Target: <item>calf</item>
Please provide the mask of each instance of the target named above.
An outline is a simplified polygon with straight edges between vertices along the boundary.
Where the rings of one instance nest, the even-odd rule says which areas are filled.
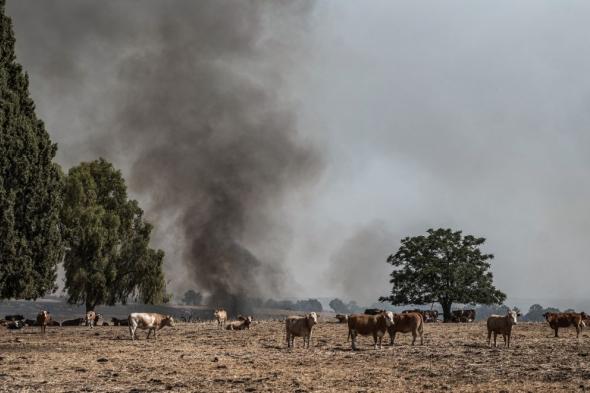
[[[551,328],[555,331],[555,337],[558,337],[558,331],[560,327],[565,328],[565,327],[574,326],[576,330],[577,335],[575,336],[578,338],[581,331],[584,326],[585,326],[584,321],[587,317],[587,316],[584,312],[580,313],[570,312],[558,313],[554,313],[551,312],[543,314],[543,315]]]
[[[45,335],[46,329],[46,327],[49,323],[51,319],[50,313],[44,310],[38,313],[36,320],[37,324],[37,325],[41,327],[41,333]]]
[[[249,329],[250,325],[252,321],[252,317],[251,316],[245,317],[239,316],[241,317],[239,321],[233,322],[227,325],[226,328],[228,330],[242,330]]]
[[[309,348],[312,335],[313,328],[317,323],[317,313],[312,312],[304,316],[288,316],[285,322],[286,330],[286,336],[288,347],[291,348],[294,344],[294,337],[303,337],[303,347],[305,347],[307,341],[307,348]]]
[[[412,333],[412,345],[415,345],[416,338],[419,334],[421,340],[420,344],[423,345],[423,319],[421,313],[409,312],[410,313],[394,314],[393,319],[393,324],[387,329],[390,336],[390,343],[393,347],[396,334],[398,333]]]
[[[498,346],[496,345],[497,334],[502,334],[504,341],[506,347],[510,347],[511,336],[512,326],[517,324],[517,317],[521,315],[515,311],[508,311],[505,316],[496,315],[492,315],[487,319],[488,341],[488,346],[491,346],[491,337],[493,332],[494,340],[494,347]]]
[[[382,348],[382,339],[388,329],[393,323],[393,313],[388,311],[384,311],[377,315],[357,314],[350,315],[348,319],[348,336],[352,342],[352,350],[356,350],[356,338],[358,334],[365,336],[372,335],[374,340],[374,349],[377,349],[377,343],[379,343],[379,348]]]
[[[225,310],[221,309],[216,309],[214,313],[214,316],[217,321],[218,325],[218,328],[221,329],[224,327],[227,320],[227,313]]]
[[[128,318],[129,329],[132,341],[137,338],[136,331],[137,328],[144,329],[148,329],[148,334],[146,338],[147,340],[153,330],[154,335],[154,339],[157,339],[156,331],[166,326],[174,327],[174,321],[172,317],[168,315],[163,315],[155,313],[131,313]]]

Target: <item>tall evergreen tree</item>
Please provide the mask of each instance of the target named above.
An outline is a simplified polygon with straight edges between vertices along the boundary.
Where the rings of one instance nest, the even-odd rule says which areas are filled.
[[[56,266],[63,258],[63,247],[59,224],[59,212],[61,201],[61,171],[57,164],[53,163],[57,148],[51,141],[42,121],[36,117],[33,100],[29,97],[28,78],[20,64],[16,62],[14,50],[15,39],[10,18],[5,15],[5,0],[0,0],[0,208],[0,298],[17,298],[34,299],[55,290]]]
[[[126,303],[129,298],[146,303],[158,303],[166,300],[164,275],[162,269],[164,253],[160,250],[153,250],[148,245],[152,228],[143,218],[143,212],[136,200],[128,200],[125,182],[120,172],[102,158],[96,161],[81,164],[70,169],[65,181],[63,210],[61,214],[65,237],[68,247],[64,261],[66,276],[65,288],[68,294],[68,301],[74,304],[78,303],[85,304],[87,311],[94,310],[97,305],[104,304],[112,305],[118,302]]]

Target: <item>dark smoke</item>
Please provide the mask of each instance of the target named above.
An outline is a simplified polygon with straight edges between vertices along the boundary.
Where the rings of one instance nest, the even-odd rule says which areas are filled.
[[[40,2],[12,5],[20,23],[42,23],[48,12],[58,25],[52,31],[52,59],[47,61],[45,72],[65,83],[79,83],[90,87],[105,84],[101,105],[82,122],[92,130],[79,144],[95,155],[104,155],[118,165],[128,165],[129,184],[135,194],[148,196],[148,215],[162,231],[172,228],[181,238],[164,246],[170,257],[176,244],[182,247],[181,257],[198,289],[210,293],[210,305],[230,307],[234,313],[246,306],[239,301],[244,295],[259,296],[263,293],[278,293],[282,275],[282,251],[260,260],[251,250],[250,244],[272,243],[281,238],[280,203],[285,194],[309,183],[321,167],[318,152],[299,140],[295,118],[280,93],[282,71],[297,53],[295,34],[311,8],[306,2],[248,1],[212,1],[139,2],[133,1],[91,2],[55,1],[50,6]],[[93,61],[104,62],[110,55],[109,72],[92,70]]]

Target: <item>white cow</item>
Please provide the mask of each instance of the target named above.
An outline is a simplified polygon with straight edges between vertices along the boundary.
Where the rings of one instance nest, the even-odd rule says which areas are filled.
[[[132,313],[128,316],[129,330],[133,341],[137,337],[136,332],[137,328],[149,330],[146,339],[148,339],[153,330],[154,335],[154,339],[157,339],[156,331],[166,326],[174,327],[174,320],[171,316],[154,313]]]

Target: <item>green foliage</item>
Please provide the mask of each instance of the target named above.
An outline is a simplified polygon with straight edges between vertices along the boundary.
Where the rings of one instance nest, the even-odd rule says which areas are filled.
[[[162,268],[164,253],[160,250],[153,250],[148,246],[152,226],[143,220],[143,212],[135,200],[128,200],[125,183],[120,171],[115,170],[111,164],[102,159],[88,163],[83,163],[71,169],[66,177],[64,191],[64,204],[61,214],[65,237],[69,248],[66,253],[64,263],[66,275],[65,287],[68,293],[70,303],[83,303],[89,311],[97,305],[102,304],[112,305],[118,302],[126,303],[129,298],[145,303],[159,303],[167,300],[164,278]]]
[[[51,141],[42,121],[36,117],[34,103],[29,96],[28,77],[15,59],[14,48],[15,40],[10,19],[5,14],[5,1],[0,0],[0,210],[0,298],[17,298],[34,299],[55,290],[56,266],[63,258],[63,244],[59,226],[59,212],[61,200],[62,175],[59,167],[52,162],[58,147]]]
[[[426,236],[409,237],[402,239],[400,249],[388,258],[387,262],[394,266],[390,282],[394,285],[390,296],[380,298],[380,301],[388,301],[395,305],[441,303],[445,321],[449,320],[452,303],[501,304],[507,296],[492,285],[493,277],[489,269],[493,255],[481,253],[480,247],[486,240],[469,235],[463,236],[461,231],[454,232],[449,229],[429,229]]]
[[[198,305],[202,304],[203,297],[201,293],[199,292],[195,292],[195,291],[191,289],[187,291],[186,291],[182,300],[184,304],[189,305]]]

